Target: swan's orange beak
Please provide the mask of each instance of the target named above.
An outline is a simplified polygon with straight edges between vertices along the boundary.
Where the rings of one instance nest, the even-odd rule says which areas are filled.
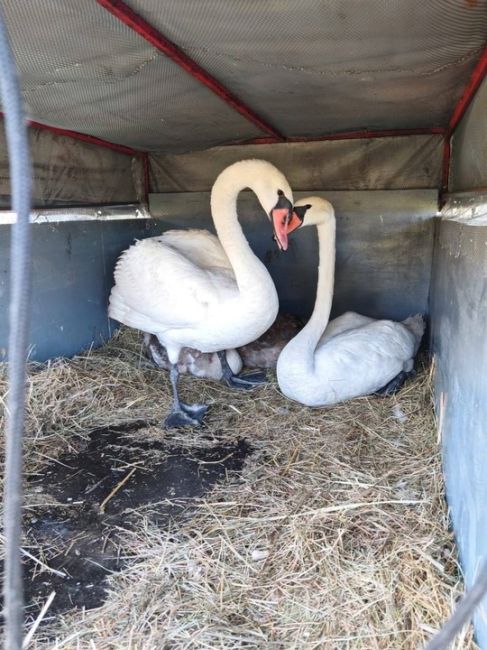
[[[273,225],[274,233],[274,238],[280,250],[286,251],[288,247],[288,239],[287,235],[289,222],[291,218],[293,207],[290,201],[287,199],[282,190],[277,190],[278,200],[274,207],[270,212],[270,217]]]
[[[287,227],[287,233],[288,235],[301,226],[303,222],[303,219],[299,217],[295,210],[293,211]]]
[[[290,217],[290,212],[289,208],[274,208],[271,212],[271,216],[274,232],[274,238],[278,246],[281,250],[286,251],[288,247],[288,239],[287,235],[288,231],[288,225]]]
[[[307,205],[294,206],[290,217],[288,221],[287,232],[288,235],[303,225],[304,220],[307,210],[311,208],[311,204],[305,204]]]
[[[294,210],[290,216],[288,214],[284,214],[286,210],[283,209],[279,210],[274,210],[272,213],[272,217],[274,228],[274,239],[278,244],[278,245],[281,250],[287,250],[288,246],[288,235],[301,226],[303,222],[303,220]]]

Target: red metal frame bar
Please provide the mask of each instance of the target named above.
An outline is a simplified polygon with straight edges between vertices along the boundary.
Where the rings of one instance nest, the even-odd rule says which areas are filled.
[[[473,99],[475,94],[487,73],[487,45],[482,52],[476,65],[472,72],[469,80],[462,95],[456,105],[449,121],[447,130],[446,137],[450,137],[458,125]]]
[[[51,126],[35,121],[29,120],[28,125],[32,127],[52,132],[59,135],[86,142],[94,145],[103,147],[124,154],[132,156],[139,156],[144,153],[140,151],[127,146],[115,143],[90,135],[66,129]],[[0,117],[3,117],[3,113],[0,113]]]
[[[243,145],[256,144],[297,143],[310,142],[333,141],[363,139],[369,139],[387,137],[396,137],[416,135],[445,135],[445,128],[441,127],[423,127],[425,128],[382,130],[370,130],[342,132],[320,136],[304,137],[291,137],[278,140],[274,138],[268,137],[255,138],[241,142],[230,143],[225,146],[230,146],[233,144]]]
[[[62,128],[51,126],[31,120],[28,120],[27,124],[31,127],[49,131],[53,133],[89,143],[98,146],[113,150],[126,155],[135,156],[143,155],[144,152],[127,146],[111,142],[98,137]],[[4,118],[3,112],[0,112],[0,119]]]
[[[451,156],[451,139],[462,118],[470,105],[477,91],[487,74],[487,46],[485,46],[471,74],[467,84],[451,115],[445,134],[445,139],[443,155],[442,184],[441,189],[443,193],[448,191],[450,162]]]
[[[208,88],[218,96],[226,103],[263,131],[279,140],[282,136],[279,131],[269,124],[185,53],[175,44],[167,38],[121,0],[96,0],[100,5],[141,36],[197,80]]]

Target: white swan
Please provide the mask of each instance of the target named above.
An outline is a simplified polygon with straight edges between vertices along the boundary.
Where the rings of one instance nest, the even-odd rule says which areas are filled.
[[[276,241],[280,248],[287,249],[287,227],[292,211],[292,192],[284,175],[270,163],[260,160],[244,160],[229,166],[217,178],[211,191],[211,211],[218,238],[203,230],[169,231],[160,236],[139,241],[122,254],[115,269],[115,284],[110,295],[109,316],[117,321],[155,336],[166,349],[171,365],[170,377],[173,389],[173,406],[165,423],[167,427],[199,424],[208,407],[204,405],[187,405],[179,400],[177,388],[179,354],[183,347],[191,347],[203,352],[220,352],[220,360],[234,386],[252,385],[252,381],[240,381],[232,375],[223,350],[233,349],[255,340],[273,324],[278,312],[278,299],[276,289],[266,268],[251,250],[238,221],[237,196],[245,187],[253,190],[273,224]]]
[[[388,320],[376,320],[349,312],[329,323],[334,284],[335,248],[335,217],[332,205],[320,197],[309,197],[296,203],[287,234],[297,227],[316,225],[319,239],[319,262],[317,295],[313,312],[309,322],[288,344],[280,354],[277,364],[277,378],[279,386],[285,396],[308,406],[326,406],[356,397],[382,391],[386,393],[398,387],[413,368],[414,361],[424,330],[424,320],[419,314],[400,323]]]

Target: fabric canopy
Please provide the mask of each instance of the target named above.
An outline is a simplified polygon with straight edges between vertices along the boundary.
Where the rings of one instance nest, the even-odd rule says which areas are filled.
[[[129,0],[123,3],[106,0],[29,0],[1,0],[19,69],[28,118],[48,125],[77,131],[145,151],[182,152],[267,136],[274,131],[286,137],[314,137],[343,131],[445,127],[484,46],[487,32],[487,0],[339,0],[298,2],[294,0]],[[169,39],[197,67],[194,71],[184,69],[156,46],[152,33]],[[101,5],[117,5],[141,18],[134,28]],[[204,72],[230,93],[229,101],[215,93],[204,79]],[[236,111],[231,98],[236,98],[244,109]],[[251,115],[261,118],[263,129]]]

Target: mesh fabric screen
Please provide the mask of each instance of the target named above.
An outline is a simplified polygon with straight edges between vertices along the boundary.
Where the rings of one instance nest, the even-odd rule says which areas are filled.
[[[484,45],[487,32],[487,0],[309,0],[305,2],[294,0],[128,0],[127,4],[182,49],[273,126],[288,136],[315,136],[345,130],[407,128],[445,126]],[[29,117],[47,124],[77,130],[141,149],[168,151],[193,150],[265,134],[93,0],[32,0],[28,2],[2,0],[20,70]]]

